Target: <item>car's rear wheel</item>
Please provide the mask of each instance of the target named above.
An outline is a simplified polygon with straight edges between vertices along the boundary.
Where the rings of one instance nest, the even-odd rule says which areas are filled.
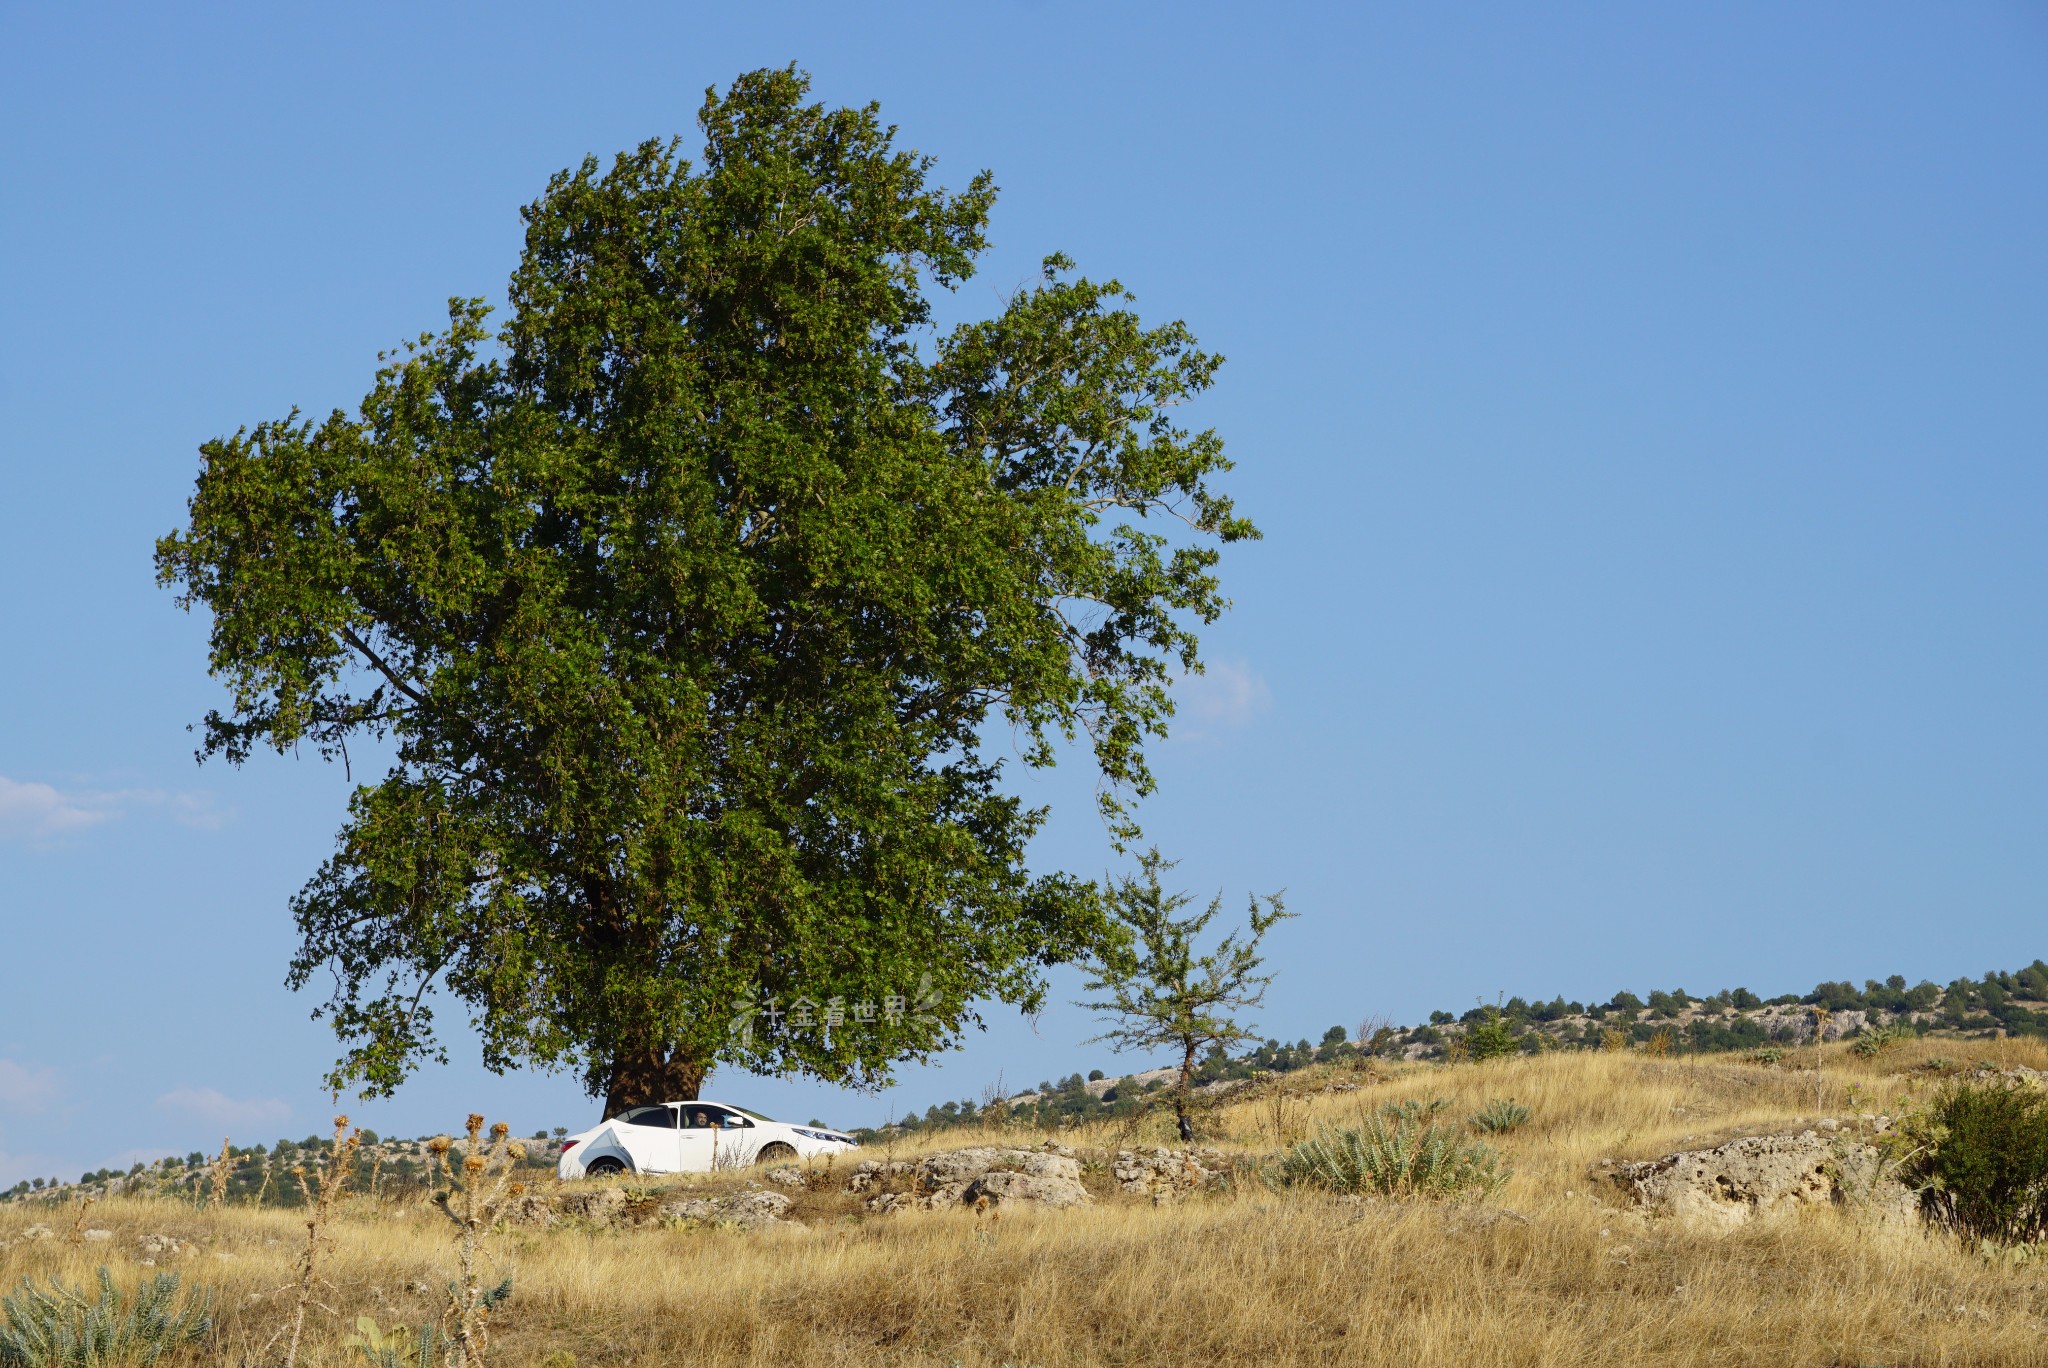
[[[756,1157],[756,1164],[782,1163],[794,1160],[798,1157],[795,1149],[787,1143],[779,1142],[771,1142],[760,1150]]]
[[[587,1176],[599,1177],[612,1176],[625,1172],[626,1166],[616,1157],[604,1156],[593,1160],[584,1168]]]

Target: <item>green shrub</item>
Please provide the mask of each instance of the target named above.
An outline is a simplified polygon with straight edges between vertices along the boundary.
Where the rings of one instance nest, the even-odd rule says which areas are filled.
[[[1453,1198],[1490,1195],[1513,1174],[1488,1145],[1467,1140],[1451,1127],[1411,1117],[1374,1117],[1355,1128],[1327,1129],[1291,1148],[1281,1159],[1279,1180],[1285,1185],[1315,1187],[1343,1193],[1374,1193],[1391,1197]]]
[[[1495,1009],[1488,1009],[1486,1017],[1469,1025],[1464,1038],[1468,1057],[1475,1062],[1511,1055],[1519,1051],[1518,1043],[1508,1021]]]
[[[1530,1109],[1511,1098],[1490,1100],[1469,1121],[1475,1129],[1492,1134],[1506,1134],[1517,1130],[1531,1119],[1532,1114]]]
[[[1870,1059],[1878,1058],[1914,1037],[1914,1031],[1900,1022],[1862,1031],[1855,1039],[1851,1050],[1860,1057]]]
[[[1754,1062],[1765,1065],[1777,1064],[1783,1060],[1786,1052],[1780,1045],[1770,1044],[1750,1052],[1747,1058]]]
[[[1923,1211],[1931,1221],[1961,1236],[2006,1245],[2025,1245],[2048,1238],[2048,1094],[2024,1083],[1956,1081],[1943,1088],[1923,1110],[1902,1119],[1894,1145],[1905,1152],[1900,1174],[1920,1192]]]
[[[84,1291],[52,1280],[47,1291],[26,1279],[13,1295],[0,1299],[6,1325],[0,1329],[0,1364],[10,1368],[111,1368],[115,1365],[150,1365],[172,1349],[198,1342],[212,1330],[209,1295],[197,1294],[179,1304],[177,1274],[163,1273],[141,1282],[131,1302],[117,1289],[107,1268],[98,1269],[99,1296],[90,1300]]]

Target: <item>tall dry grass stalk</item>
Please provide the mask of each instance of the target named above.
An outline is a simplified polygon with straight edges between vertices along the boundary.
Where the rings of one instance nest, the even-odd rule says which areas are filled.
[[[1303,1106],[1301,1100],[1276,1080],[1262,1101],[1263,1127],[1274,1147],[1286,1147],[1300,1138],[1303,1132]]]
[[[1826,1029],[1833,1013],[1821,1006],[1815,1005],[1811,1009],[1814,1026],[1814,1065],[1815,1109],[1820,1110],[1824,1104],[1824,1081],[1823,1066]]]
[[[297,1263],[294,1284],[286,1284],[295,1292],[290,1319],[278,1331],[280,1337],[288,1333],[283,1359],[284,1368],[294,1368],[298,1358],[309,1307],[318,1306],[332,1316],[338,1313],[315,1298],[315,1291],[323,1285],[318,1269],[323,1248],[330,1240],[325,1231],[339,1199],[345,1192],[361,1137],[361,1131],[349,1132],[347,1115],[335,1117],[333,1142],[326,1160],[310,1177],[304,1164],[294,1164],[292,1171],[305,1204],[306,1239]]]

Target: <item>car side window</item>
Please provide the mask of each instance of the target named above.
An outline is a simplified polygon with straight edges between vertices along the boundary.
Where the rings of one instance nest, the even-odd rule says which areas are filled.
[[[673,1109],[663,1105],[653,1105],[632,1109],[619,1119],[624,1124],[664,1128],[673,1128],[675,1124]]]
[[[697,1106],[693,1104],[688,1110],[691,1124],[730,1129],[745,1128],[751,1124],[745,1117],[728,1108],[714,1105]],[[698,1120],[699,1114],[704,1119]]]

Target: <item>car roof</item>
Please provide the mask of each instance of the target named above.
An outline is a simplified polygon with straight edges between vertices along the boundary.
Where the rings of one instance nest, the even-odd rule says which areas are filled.
[[[662,1105],[674,1108],[686,1108],[699,1105],[719,1106],[734,1110],[761,1121],[774,1121],[763,1113],[736,1104],[715,1099],[701,1098],[685,1102],[672,1101],[659,1104],[639,1104],[643,1105]],[[622,1110],[621,1115],[638,1108],[630,1107]]]

